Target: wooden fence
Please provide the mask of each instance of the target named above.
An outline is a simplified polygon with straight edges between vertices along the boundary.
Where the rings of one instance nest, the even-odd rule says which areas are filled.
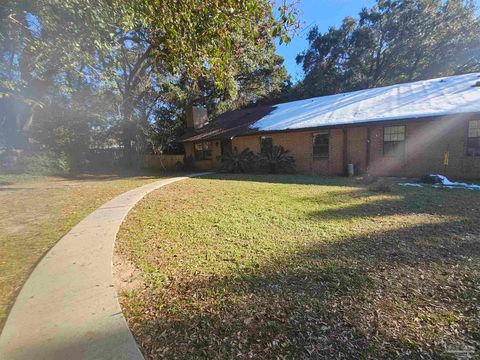
[[[177,163],[184,163],[184,155],[146,155],[144,158],[143,166],[146,168],[164,169],[173,170],[177,170]]]

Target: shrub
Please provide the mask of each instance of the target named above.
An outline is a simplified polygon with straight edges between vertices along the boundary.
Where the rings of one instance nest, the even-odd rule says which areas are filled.
[[[288,172],[286,173],[294,172],[295,168],[295,159],[291,156],[289,151],[285,149],[281,146],[273,146],[270,151],[263,152],[257,155],[257,161],[259,168],[269,173],[273,173]]]
[[[56,154],[49,152],[45,152],[37,154],[25,158],[26,164],[26,173],[37,175],[66,175],[70,173],[71,167],[70,160],[65,153]]]
[[[255,156],[252,151],[247,148],[240,152],[239,153],[236,147],[233,151],[230,151],[225,154],[221,156],[221,164],[220,171],[224,172],[237,173],[245,173],[253,171],[254,166],[255,162]]]
[[[70,173],[71,168],[70,159],[63,153],[57,154],[47,151],[29,155],[26,154],[22,151],[16,150],[12,150],[2,155],[1,159],[1,167],[5,172],[12,173],[25,173],[35,175],[66,175]]]

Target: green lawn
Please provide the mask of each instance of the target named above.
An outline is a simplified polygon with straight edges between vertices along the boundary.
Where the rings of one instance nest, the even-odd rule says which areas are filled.
[[[204,359],[220,358],[289,359],[314,358],[448,358],[447,348],[474,346],[479,354],[480,328],[479,302],[480,296],[480,192],[461,190],[420,189],[395,187],[392,193],[374,193],[345,179],[326,179],[295,176],[220,175],[175,183],[150,194],[130,213],[118,236],[116,251],[119,257],[137,269],[130,279],[134,285],[122,293],[122,305],[129,324],[146,358],[181,358]]]
[[[49,249],[67,232],[84,217],[108,200],[125,191],[158,179],[158,174],[151,173],[140,176],[118,175],[98,176],[87,176],[77,179],[68,179],[52,177],[37,177],[25,175],[0,175],[0,331],[6,318],[8,311],[18,291],[35,265],[43,255]]]

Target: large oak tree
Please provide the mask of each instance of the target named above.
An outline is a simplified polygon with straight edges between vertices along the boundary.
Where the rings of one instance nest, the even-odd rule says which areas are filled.
[[[186,79],[184,91],[209,86],[205,91],[217,94],[227,94],[229,99],[240,98],[244,88],[255,82],[243,79],[242,74],[248,73],[250,78],[264,76],[261,69],[265,69],[263,53],[275,37],[287,42],[289,29],[296,24],[293,7],[284,4],[274,13],[273,2],[266,0],[202,0],[136,0],[132,1],[112,0],[39,0],[34,1],[8,1],[0,10],[1,45],[0,52],[3,61],[0,70],[0,94],[3,108],[12,109],[12,103],[20,103],[29,110],[29,116],[23,116],[22,130],[28,128],[39,107],[82,108],[82,101],[92,101],[92,92],[98,95],[95,100],[104,99],[108,115],[109,130],[130,154],[143,135],[143,126],[160,104],[168,103],[172,98],[172,90]],[[4,116],[3,123],[18,124],[17,111],[13,111],[12,116]],[[96,106],[85,106],[85,111],[97,111],[100,107]],[[257,93],[262,97],[268,90],[260,89]],[[245,66],[245,58],[252,62]],[[43,116],[49,112],[42,110]]]

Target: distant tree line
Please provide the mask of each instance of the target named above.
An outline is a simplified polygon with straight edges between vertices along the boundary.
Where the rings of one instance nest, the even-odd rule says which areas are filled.
[[[305,76],[290,95],[290,98],[301,98],[325,95],[398,83],[471,72],[480,71],[480,22],[474,1],[454,0],[377,0],[376,5],[369,9],[364,8],[357,18],[346,17],[338,28],[333,26],[323,34],[314,26],[308,34],[309,48],[297,56],[297,63],[302,65]]]
[[[297,25],[294,6],[286,2],[274,10],[274,2],[269,0],[208,0],[199,2],[195,0],[131,0],[43,0],[29,1],[7,0],[0,7],[0,161],[7,162],[20,153],[43,153],[79,168],[86,162],[86,153],[91,149],[121,147],[126,163],[134,163],[137,155],[154,148],[158,151],[175,151],[175,135],[181,133],[187,105],[206,105],[212,115],[251,103],[278,96],[289,86],[289,79],[281,57],[275,54],[274,40],[289,41],[289,34]]]

